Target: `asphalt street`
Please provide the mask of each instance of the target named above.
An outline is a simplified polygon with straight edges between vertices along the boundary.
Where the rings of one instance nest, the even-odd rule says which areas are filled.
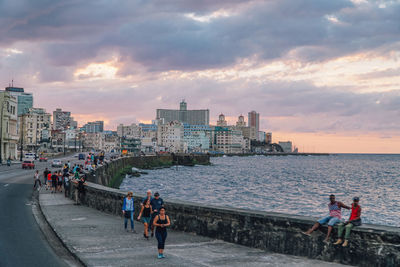
[[[11,166],[0,166],[0,262],[0,266],[67,266],[67,264],[53,251],[39,227],[34,216],[32,207],[35,203],[32,198],[33,194],[33,189],[34,173],[37,169],[42,174],[45,167],[50,167],[51,163],[49,159],[49,162],[42,162],[36,161],[36,169],[34,170],[23,170],[20,164],[16,164]],[[68,159],[72,161],[73,157]]]

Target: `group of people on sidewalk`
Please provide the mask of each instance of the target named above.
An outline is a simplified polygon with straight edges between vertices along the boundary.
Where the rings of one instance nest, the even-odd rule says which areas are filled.
[[[76,204],[78,205],[80,200],[85,192],[84,185],[86,185],[85,181],[82,175],[82,170],[83,166],[76,164],[72,167],[69,161],[63,165],[62,170],[54,170],[53,173],[46,167],[43,173],[43,179],[46,190],[51,190],[51,193],[55,193],[59,192],[62,193],[64,187],[64,193],[65,197],[69,197],[71,189],[71,185],[74,184],[77,186],[77,190],[75,190],[75,194]],[[35,171],[34,178],[34,184],[33,188],[39,190],[42,186],[40,179],[39,169]]]
[[[136,220],[142,221],[144,225],[144,231],[143,236],[149,241],[149,232],[151,231],[150,237],[153,237],[155,232],[155,236],[158,242],[158,259],[165,258],[164,253],[165,243],[167,236],[167,227],[169,227],[171,223],[168,215],[166,215],[166,211],[163,200],[158,192],[154,192],[154,198],[152,195],[152,191],[148,190],[145,198],[141,201],[140,206],[140,212]],[[134,210],[133,192],[128,192],[123,202],[122,211],[124,215],[124,226],[126,231],[128,231],[127,226],[128,220],[130,220],[131,226],[131,232],[136,233],[134,229]]]
[[[318,229],[321,225],[328,224],[328,229],[326,237],[323,242],[329,243],[328,242],[334,226],[338,223],[338,240],[333,245],[338,245],[342,244],[343,248],[348,246],[351,231],[355,226],[359,226],[362,224],[361,217],[361,207],[359,204],[359,197],[354,197],[351,207],[348,206],[339,201],[336,201],[335,195],[331,194],[329,197],[330,201],[328,205],[329,215],[318,220],[308,231],[304,232],[304,234],[309,235],[314,231]],[[341,210],[342,208],[350,210],[351,209],[349,220],[345,221],[342,220],[342,215]],[[344,241],[343,243],[343,233],[345,230]]]

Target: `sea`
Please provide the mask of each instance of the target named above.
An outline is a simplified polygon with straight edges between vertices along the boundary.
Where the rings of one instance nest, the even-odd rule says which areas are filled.
[[[327,156],[265,156],[261,155],[242,157],[237,156],[229,157],[211,157],[211,165],[207,166],[197,165],[193,167],[179,166],[153,170],[145,170],[149,174],[144,174],[139,177],[126,177],[122,183],[120,189],[144,195],[147,190],[158,191],[163,198],[169,200],[181,200],[224,207],[230,207],[261,211],[267,211],[309,216],[321,217],[328,214],[329,194],[335,194],[338,201],[350,206],[354,196],[359,197],[362,210],[362,218],[364,223],[368,223],[400,227],[400,155],[356,154],[335,154]],[[344,210],[343,217],[347,218],[351,212]]]

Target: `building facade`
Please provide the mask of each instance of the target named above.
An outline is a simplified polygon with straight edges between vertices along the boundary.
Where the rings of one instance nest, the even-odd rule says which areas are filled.
[[[54,111],[53,112],[53,130],[64,130],[70,128],[77,128],[77,123],[71,116],[71,112],[65,111],[60,110],[59,108]]]
[[[223,127],[217,126],[213,127],[212,136],[212,147],[214,151],[225,153],[244,153],[248,151],[249,145],[249,141],[244,138],[240,130],[236,130],[231,127]]]
[[[184,124],[184,142],[185,142],[187,146],[188,152],[208,152],[210,148],[211,134],[211,129],[212,128],[207,125],[194,125]]]
[[[24,92],[24,88],[22,88],[10,86],[11,87],[7,87],[4,89],[12,95],[12,96],[16,97],[18,105],[18,116],[26,113],[30,110],[29,109],[33,107],[33,94]]]
[[[0,162],[10,158],[11,159],[17,159],[17,153],[18,143],[19,137],[17,132],[18,114],[18,105],[17,98],[15,97],[7,91],[2,91],[0,94]]]
[[[121,124],[117,126],[117,135],[122,138],[140,139],[141,135],[141,129],[138,125],[133,123],[133,124],[125,126],[126,125]]]
[[[27,112],[19,116],[20,124],[20,137],[22,138],[21,142],[23,145],[24,151],[37,153],[42,149],[42,144],[44,144],[44,148],[49,141],[49,133],[51,125],[51,114],[46,112],[46,110],[42,108],[30,108]]]
[[[104,130],[104,121],[97,121],[93,122],[89,122],[84,125],[81,129],[83,131],[87,133],[96,133],[103,132]]]
[[[164,109],[156,109],[156,119],[164,119],[165,124],[166,123],[174,121],[178,121],[182,123],[193,125],[209,125],[209,109],[203,110],[187,110],[187,103],[183,100],[180,104],[180,110]]]
[[[258,133],[260,129],[259,115],[260,114],[255,111],[252,111],[248,113],[248,126],[250,127],[254,127],[256,132],[256,138],[258,138]]]
[[[174,121],[159,125],[158,124],[157,139],[157,145],[166,149],[164,150],[172,153],[183,152],[187,151],[187,147],[184,140],[184,126],[182,122],[177,121]]]
[[[292,153],[293,149],[292,142],[290,141],[279,141],[279,145],[282,147],[283,151],[283,152],[288,153]]]

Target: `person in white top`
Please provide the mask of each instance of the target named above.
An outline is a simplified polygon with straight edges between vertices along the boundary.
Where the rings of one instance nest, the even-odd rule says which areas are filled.
[[[37,189],[37,190],[41,190],[40,189],[42,185],[41,184],[39,172],[37,169],[34,175],[34,184],[33,189],[35,189],[37,184],[39,184],[38,188]]]

